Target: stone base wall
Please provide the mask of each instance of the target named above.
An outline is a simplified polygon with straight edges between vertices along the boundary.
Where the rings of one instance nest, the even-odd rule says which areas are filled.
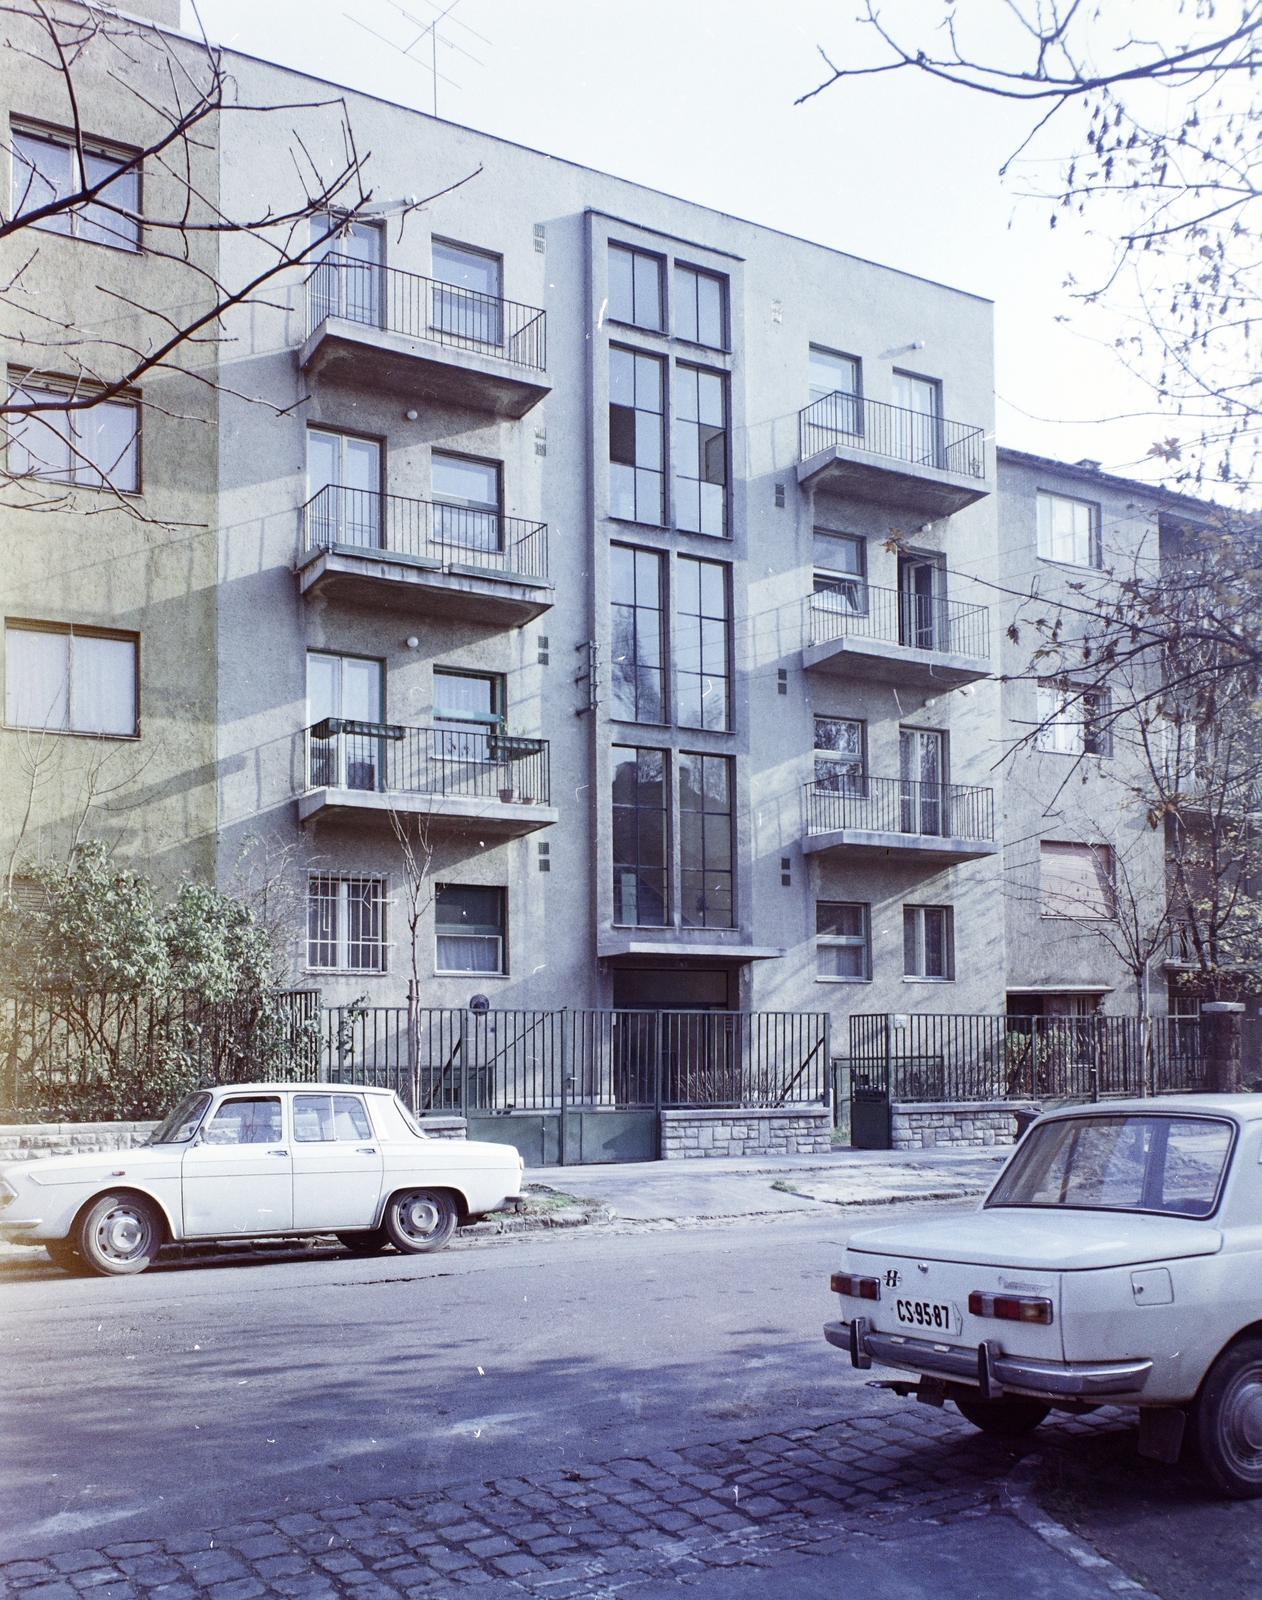
[[[157,1125],[156,1121],[117,1121],[119,1122],[0,1125],[0,1164],[55,1155],[108,1152],[133,1148],[143,1144]],[[463,1117],[443,1116],[420,1119],[427,1136],[446,1139],[465,1139],[466,1123]]]
[[[1033,1103],[997,1101],[972,1103],[895,1103],[891,1105],[891,1145],[894,1150],[1001,1146],[1015,1143],[1017,1132],[1017,1112],[1038,1113],[1039,1107]]]
[[[661,1114],[661,1159],[666,1160],[735,1157],[739,1156],[828,1155],[831,1150],[831,1111],[823,1106],[806,1105],[797,1107],[741,1111],[725,1110],[664,1110]]]

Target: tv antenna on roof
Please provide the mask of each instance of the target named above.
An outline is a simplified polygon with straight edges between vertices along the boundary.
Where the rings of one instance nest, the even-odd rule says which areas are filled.
[[[437,64],[439,44],[464,56],[478,66],[485,64],[461,45],[439,33],[439,24],[449,22],[487,45],[491,42],[469,25],[453,15],[461,0],[449,0],[445,7],[434,0],[422,1],[438,14],[428,21],[416,15],[396,0],[385,1],[407,21],[420,30],[408,45],[403,46],[388,38],[349,13],[343,13],[347,18],[386,43],[416,64],[424,66],[423,60],[414,52],[428,40],[433,91],[433,115],[438,116],[438,79],[459,90],[462,86],[440,71]]]

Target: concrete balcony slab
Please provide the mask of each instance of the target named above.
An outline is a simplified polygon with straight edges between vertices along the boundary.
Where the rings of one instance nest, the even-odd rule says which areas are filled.
[[[557,824],[560,815],[556,806],[518,801],[507,802],[471,797],[326,787],[310,789],[298,798],[299,823],[331,823],[390,827],[390,814],[428,819],[434,832],[443,835],[469,835],[500,840],[521,837]]]
[[[817,492],[901,507],[932,518],[948,517],[981,499],[994,490],[990,481],[835,442],[802,460],[796,468],[799,485]]]
[[[361,546],[337,544],[306,551],[298,566],[299,592],[305,597],[323,596],[350,604],[377,608],[386,607],[410,615],[458,619],[506,629],[524,625],[553,607],[556,589],[550,581],[495,568],[481,567],[386,550],[367,550]]]

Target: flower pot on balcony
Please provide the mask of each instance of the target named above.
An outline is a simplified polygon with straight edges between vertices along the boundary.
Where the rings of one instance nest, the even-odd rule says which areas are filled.
[[[514,799],[514,790],[511,788],[502,788],[498,791],[500,802],[504,804],[512,803]]]
[[[533,795],[523,794],[519,796],[519,803],[526,805],[535,803]]]

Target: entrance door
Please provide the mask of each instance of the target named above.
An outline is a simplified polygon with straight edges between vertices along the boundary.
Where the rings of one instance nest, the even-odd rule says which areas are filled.
[[[369,1228],[373,1225],[382,1182],[383,1158],[360,1094],[332,1093],[294,1095],[293,1188],[294,1224],[295,1228],[330,1229]]]
[[[895,456],[918,465],[936,467],[942,465],[939,443],[939,388],[936,382],[909,374],[896,372],[893,376],[894,430]]]
[[[293,1165],[284,1136],[281,1096],[242,1096],[225,1099],[181,1161],[184,1229],[185,1236],[261,1235],[291,1230],[293,1215],[292,1191]]]
[[[381,491],[382,483],[381,449],[378,441],[310,427],[307,432],[308,546],[344,544],[359,548],[376,548],[382,545]]]
[[[935,730],[901,729],[900,735],[901,832],[935,836],[943,834],[943,735]]]

